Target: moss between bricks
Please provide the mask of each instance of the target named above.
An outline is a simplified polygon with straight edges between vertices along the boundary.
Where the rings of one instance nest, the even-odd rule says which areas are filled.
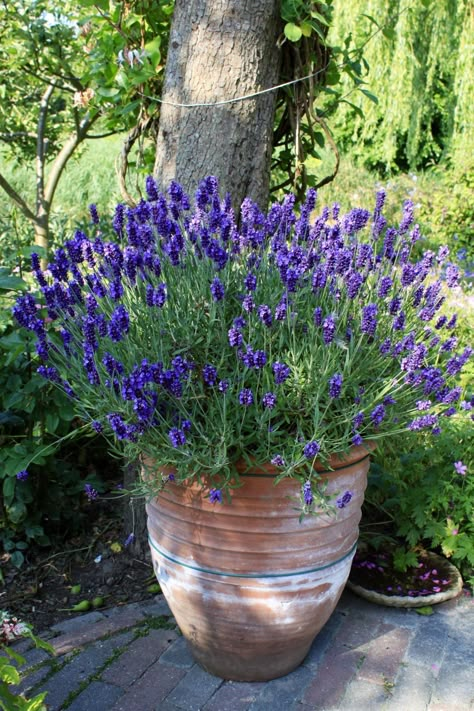
[[[166,616],[152,617],[154,616],[147,616],[143,622],[138,623],[133,639],[127,643],[122,647],[117,648],[95,673],[81,682],[77,689],[71,692],[65,700],[62,707],[63,709],[67,709],[78,696],[94,681],[99,681],[104,671],[123,654],[136,639],[147,636],[152,629],[173,629],[177,626],[175,622],[170,622],[170,618]],[[117,635],[123,632],[123,630],[102,636],[99,641],[104,641]],[[80,652],[76,649],[71,658]],[[49,674],[47,680],[53,675]],[[62,664],[60,668],[66,665]]]

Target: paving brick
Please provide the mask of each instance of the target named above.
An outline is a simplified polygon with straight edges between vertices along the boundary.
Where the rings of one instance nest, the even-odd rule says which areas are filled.
[[[393,687],[390,703],[387,707],[392,711],[425,711],[430,700],[433,681],[433,676],[429,670],[423,667],[412,664],[408,664],[402,667]]]
[[[351,613],[346,618],[333,638],[313,677],[302,699],[303,703],[323,708],[335,706],[344,695],[347,685],[355,676],[358,670],[363,664],[371,641],[376,637],[380,624],[375,620],[371,621],[360,614]]]
[[[173,641],[177,639],[177,633],[171,630],[158,629],[150,631],[148,635],[139,638],[132,642],[123,654],[105,670],[101,678],[105,681],[112,683],[125,688],[131,684],[145,672],[159,657],[169,646]]]
[[[381,617],[382,606],[370,602],[356,595],[346,588],[343,593],[339,601],[336,610],[343,612],[348,612],[352,615],[362,616],[368,619],[379,621]]]
[[[310,649],[308,654],[303,662],[304,666],[314,667],[318,665],[326,652],[331,641],[337,631],[345,619],[345,615],[341,613],[335,612],[328,621],[316,637]]]
[[[266,682],[257,698],[249,707],[249,711],[284,711],[291,711],[298,707],[298,702],[311,680],[312,676],[311,668],[300,666],[291,673],[283,677]]]
[[[366,681],[357,679],[350,683],[344,697],[337,707],[341,711],[359,711],[363,709],[365,711],[380,711],[390,698],[389,694],[379,685]]]
[[[105,617],[100,611],[92,611],[92,612],[60,621],[50,628],[56,632],[65,633],[80,629],[105,619]]]
[[[447,648],[446,657],[436,680],[431,700],[434,703],[443,704],[458,711],[458,705],[460,709],[464,707],[474,706],[474,696],[473,665],[469,658],[473,653],[472,648],[469,650],[465,648],[466,655],[464,658],[461,653],[459,656],[449,655],[449,648]]]
[[[133,609],[125,608],[118,608],[116,614],[105,619],[59,636],[50,641],[58,656],[64,654],[72,650],[82,647],[91,642],[98,640],[107,635],[109,635],[131,627],[145,619],[143,614],[138,607]]]
[[[104,683],[100,681],[93,681],[83,692],[76,697],[68,708],[68,711],[91,711],[91,709],[103,710],[104,711],[110,709],[117,700],[124,692],[114,685]]]
[[[59,710],[70,693],[78,689],[82,683],[95,674],[106,662],[113,655],[114,651],[126,645],[133,637],[133,632],[125,632],[107,640],[97,642],[75,656],[42,686],[39,691],[48,690],[48,708],[52,711]]]
[[[264,682],[243,682],[225,681],[217,690],[208,702],[203,708],[203,711],[247,711],[252,703],[265,686]]]
[[[404,628],[397,628],[390,625],[383,624],[378,629],[377,635],[368,646],[366,658],[358,675],[359,679],[382,684],[387,681],[394,681],[409,644],[412,635],[411,631]]]
[[[199,711],[206,703],[223,682],[222,679],[210,674],[197,665],[195,665],[189,671],[169,694],[166,700],[176,705],[177,707],[186,711]]]
[[[182,668],[191,668],[195,663],[188,646],[185,638],[181,636],[160,656],[160,663],[169,664]]]
[[[414,609],[394,608],[380,606],[380,610],[382,614],[382,620],[384,623],[393,625],[399,627],[404,627],[412,629],[416,629],[419,625],[422,618]]]
[[[45,664],[26,676],[22,677],[21,681],[18,685],[10,687],[13,693],[22,694],[26,694],[29,692],[42,682],[45,677],[50,673],[51,668],[49,664]]]
[[[141,610],[142,604],[138,602],[134,602],[102,610],[103,616],[107,618],[118,617],[125,615],[131,612],[137,612]]]
[[[154,711],[154,709],[162,709],[163,701],[177,685],[186,673],[186,669],[180,669],[176,667],[161,665],[157,662],[150,667],[132,686],[128,687],[125,693],[114,706],[110,708],[110,711]]]
[[[159,617],[164,616],[168,617],[172,617],[171,611],[167,603],[164,599],[157,601],[148,601],[140,605],[140,608],[144,615],[148,616]]]
[[[407,662],[430,667],[433,665],[440,665],[443,659],[448,638],[449,627],[446,619],[436,613],[431,616],[423,619],[421,624],[415,632],[408,648],[407,657]]]
[[[28,670],[49,659],[51,659],[51,655],[43,649],[39,648],[34,648],[25,652],[21,655],[25,660],[24,664],[18,666],[18,670],[23,674],[27,672]],[[12,660],[12,664],[16,666],[16,663]]]

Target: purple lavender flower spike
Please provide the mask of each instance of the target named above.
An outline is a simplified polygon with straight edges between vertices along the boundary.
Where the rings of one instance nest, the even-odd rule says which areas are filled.
[[[186,436],[183,430],[175,427],[168,432],[168,437],[174,449],[184,445],[186,442]]]
[[[332,399],[335,399],[339,397],[342,389],[343,378],[342,374],[336,373],[330,378],[329,383],[329,394]]]
[[[271,459],[271,463],[275,466],[279,467],[283,467],[287,465],[286,464],[285,461],[281,455],[276,455]]]
[[[209,493],[209,497],[210,503],[222,503],[223,499],[222,492],[218,489],[212,488]]]
[[[353,497],[353,492],[346,490],[343,495],[339,497],[336,501],[336,504],[337,508],[342,509],[346,507],[351,501]]]
[[[276,362],[272,364],[272,369],[274,374],[275,384],[281,384],[286,381],[289,376],[291,372],[290,367],[280,362]]]
[[[317,455],[320,450],[320,446],[318,442],[314,440],[312,440],[305,445],[303,452],[304,456],[309,460],[313,460]]]
[[[239,403],[244,406],[249,406],[253,404],[254,402],[254,398],[252,390],[249,388],[245,388],[240,391],[239,396]]]
[[[225,293],[224,287],[220,279],[216,276],[213,280],[210,287],[212,296],[214,301],[216,302],[220,301],[224,299]]]
[[[324,319],[323,324],[323,339],[326,345],[329,345],[333,341],[335,336],[336,324],[335,319],[333,315],[329,315]]]
[[[89,205],[89,210],[93,224],[98,225],[99,223],[99,217],[97,209],[97,207],[94,203]]]
[[[277,398],[276,399],[276,395],[272,392],[268,392],[263,395],[262,402],[263,406],[267,409],[272,409],[275,407]]]
[[[29,475],[28,471],[26,470],[20,470],[16,475],[16,479],[19,481],[25,481],[28,479]]]
[[[302,491],[304,502],[306,506],[310,506],[313,502],[313,496],[311,486],[311,481],[307,481],[303,484]]]
[[[97,499],[98,495],[98,491],[94,489],[91,484],[87,483],[84,486],[84,490],[89,501],[93,501]]]

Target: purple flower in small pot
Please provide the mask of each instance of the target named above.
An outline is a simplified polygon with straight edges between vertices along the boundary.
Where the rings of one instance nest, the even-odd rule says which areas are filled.
[[[346,490],[343,495],[339,497],[336,501],[336,504],[337,508],[342,509],[346,507],[351,501],[353,497],[353,492]]]

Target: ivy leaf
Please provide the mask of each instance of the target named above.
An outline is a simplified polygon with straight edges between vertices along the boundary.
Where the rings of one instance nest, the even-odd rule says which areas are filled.
[[[301,38],[303,33],[300,27],[291,22],[290,22],[285,25],[284,29],[284,33],[288,40],[293,42],[297,42]]]
[[[434,612],[432,607],[430,606],[425,606],[423,607],[415,608],[415,612],[420,615],[429,616],[433,614]]]
[[[308,37],[310,37],[312,33],[312,28],[311,24],[304,22],[302,22],[300,26],[301,30],[303,36]]]

